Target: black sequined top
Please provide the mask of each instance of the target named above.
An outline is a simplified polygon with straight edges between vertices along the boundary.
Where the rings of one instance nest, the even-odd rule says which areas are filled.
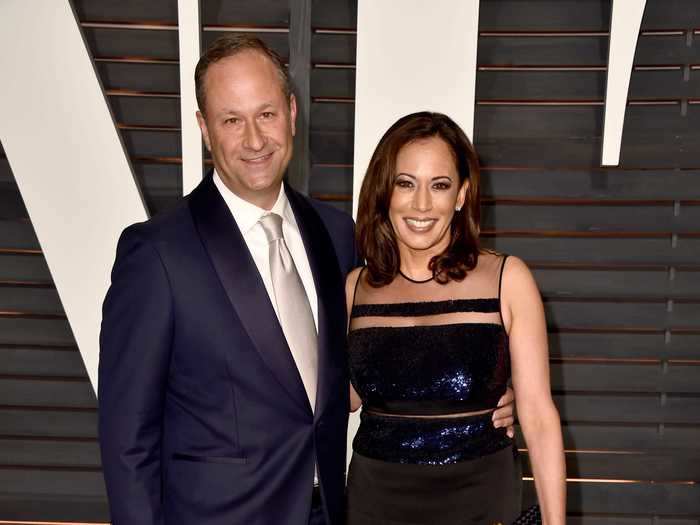
[[[398,415],[438,415],[478,411],[495,407],[505,391],[510,375],[510,365],[507,334],[500,323],[466,323],[420,326],[375,326],[351,330],[349,334],[349,354],[352,383],[362,400],[365,408]],[[499,299],[468,299],[431,302],[354,305],[350,317],[375,316],[418,316],[465,312],[499,313]]]
[[[473,459],[513,445],[504,428],[494,429],[490,413],[467,416],[458,414],[478,412],[494,408],[505,391],[510,375],[508,340],[500,310],[500,284],[505,258],[491,254],[479,258],[479,263],[463,282],[442,285],[434,282],[416,283],[400,276],[386,287],[373,288],[359,277],[352,308],[348,344],[351,381],[363,403],[360,426],[353,442],[353,450],[362,456],[390,462],[443,465]]]

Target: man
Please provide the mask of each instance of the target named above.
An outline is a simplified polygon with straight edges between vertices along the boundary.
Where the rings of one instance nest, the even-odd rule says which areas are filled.
[[[113,525],[167,524],[288,525],[343,523],[347,417],[349,405],[345,341],[346,319],[343,278],[356,263],[351,219],[337,210],[304,197],[282,182],[291,155],[297,107],[282,60],[259,40],[245,36],[225,36],[215,42],[200,60],[195,75],[202,137],[214,160],[214,170],[176,208],[147,222],[126,228],[120,240],[110,290],[104,304],[99,375],[100,441]],[[507,421],[513,408],[506,408]]]

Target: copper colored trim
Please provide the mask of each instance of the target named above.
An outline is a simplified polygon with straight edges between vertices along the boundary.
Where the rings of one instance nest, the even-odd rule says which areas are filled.
[[[109,96],[139,97],[150,98],[180,98],[179,93],[155,92],[147,92],[135,90],[123,89],[105,89],[105,94]]]
[[[134,30],[154,30],[177,31],[178,27],[176,23],[170,22],[160,22],[156,21],[152,22],[122,21],[84,21],[79,24],[83,27],[88,28],[121,29]]]
[[[262,26],[234,25],[227,25],[223,24],[221,25],[206,25],[202,27],[202,32],[229,32],[252,33],[281,33],[285,34],[290,32],[288,27]]]

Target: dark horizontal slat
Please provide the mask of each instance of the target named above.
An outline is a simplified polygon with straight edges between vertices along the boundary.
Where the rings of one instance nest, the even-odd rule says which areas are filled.
[[[101,469],[99,445],[96,441],[65,441],[6,439],[0,438],[0,465],[11,466],[48,466]]]
[[[87,377],[85,367],[81,355],[77,349],[59,349],[28,347],[19,347],[9,348],[0,346],[0,375],[25,375]]]
[[[52,280],[44,257],[13,255],[0,255],[0,280],[26,280],[46,282]]]
[[[256,32],[254,27],[250,31],[245,32],[261,39],[270,47],[278,53],[283,59],[288,60],[289,54],[289,37],[287,33],[265,32]],[[202,50],[206,49],[214,40],[225,33],[220,31],[204,31],[202,34]]]
[[[611,1],[602,1],[560,0],[554,3],[547,0],[537,0],[524,3],[518,0],[501,0],[497,2],[483,2],[480,6],[480,29],[541,30],[608,30],[610,23]],[[696,27],[700,22],[693,0],[652,0],[647,3],[642,23],[642,29],[676,29],[680,27]]]
[[[59,296],[55,289],[14,286],[0,286],[0,311],[17,310],[21,311],[62,314],[63,308]]]
[[[583,513],[587,515],[601,513],[637,515],[642,518],[645,514],[659,514],[667,517],[687,515],[695,515],[700,513],[700,486],[696,485],[667,483],[592,483],[567,483],[567,509],[569,513]],[[532,484],[526,492],[532,493]]]
[[[28,214],[16,184],[14,182],[0,182],[0,220],[11,219],[26,218]]]
[[[0,247],[8,247],[24,249],[38,249],[39,247],[37,239],[30,221],[16,221],[0,220]]]
[[[179,132],[167,131],[122,130],[121,132],[128,154],[133,157],[181,156],[181,137]]]
[[[554,397],[563,420],[568,423],[575,422],[646,423],[661,423],[661,422],[696,425],[700,423],[700,396],[682,396],[670,395],[663,397],[659,394],[581,394],[570,392],[564,396],[558,393]]]
[[[700,365],[672,365],[665,367],[660,364],[604,363],[569,362],[559,363],[551,363],[550,370],[552,388],[557,391],[601,392],[656,392],[687,393],[700,394]]]
[[[15,182],[9,163],[7,158],[0,157],[0,183],[5,184],[14,184]]]
[[[336,103],[320,103],[316,102],[311,104],[311,127],[312,131],[352,131],[354,127],[354,104]]]
[[[668,454],[652,453],[631,454],[589,453],[566,453],[566,472],[568,478],[591,479],[629,480],[663,482],[696,481],[700,473],[700,455],[696,452],[677,452]],[[524,452],[521,456],[524,476],[532,476],[528,454]]]
[[[696,425],[682,425],[656,424],[636,425],[583,423],[562,425],[565,449],[569,450],[610,451],[660,451],[671,455],[676,451],[690,451],[695,454],[700,450],[700,428]],[[520,429],[516,427],[520,446],[524,444]]]
[[[589,170],[576,170],[556,169],[552,170],[530,169],[491,169],[487,167],[482,172],[482,192],[488,197],[544,197],[591,198],[612,199],[616,198],[639,199],[680,199],[700,197],[700,170],[689,171],[669,170],[629,170],[596,168]],[[681,214],[685,210],[681,206]]]
[[[590,297],[610,295],[622,298],[627,297],[659,297],[663,298],[676,296],[681,297],[696,296],[700,297],[700,280],[697,272],[675,272],[673,280],[669,280],[670,272],[666,269],[653,271],[643,270],[587,270],[565,269],[534,269],[533,273],[543,294],[550,297],[565,297],[569,296]]]
[[[478,65],[560,65],[597,66],[607,63],[608,45],[608,35],[604,33],[591,36],[581,36],[577,34],[563,35],[528,36],[513,34],[490,34],[486,35],[482,33],[478,40],[477,61]],[[638,39],[634,63],[638,65],[654,65],[688,63],[697,63],[700,52],[692,47],[686,46],[686,35],[643,35]]]
[[[635,206],[621,206],[605,205],[597,206],[529,205],[501,204],[482,206],[482,227],[486,230],[492,229],[509,230],[518,229],[588,231],[670,231],[680,233],[686,231],[697,231],[700,227],[700,206],[688,206],[681,215],[675,216],[673,205]]]
[[[535,259],[540,261],[590,263],[653,263],[676,264],[697,264],[700,242],[696,239],[679,238],[674,249],[671,240],[664,238],[650,239],[564,238],[530,238],[499,236],[501,237],[483,239],[484,246],[494,248],[499,251],[516,255],[526,259]]]
[[[118,96],[108,96],[109,103],[117,122],[129,125],[139,125],[180,126],[180,100],[174,98],[144,97]]]
[[[179,56],[178,51],[178,36],[177,31],[158,31],[143,29],[127,29],[93,28],[87,27],[82,29],[93,57],[122,57],[126,56],[137,57],[147,57],[176,60]]]
[[[311,97],[335,97],[354,98],[355,94],[355,68],[320,68],[316,67],[311,70]]]
[[[38,496],[43,495],[62,496],[76,496],[102,498],[106,496],[102,472],[98,471],[54,471],[46,469],[23,469],[19,470],[0,467],[0,487],[3,487],[2,492],[5,497],[9,495],[25,496],[29,494]]]
[[[179,65],[170,63],[160,64],[136,63],[138,64],[123,63],[99,62],[95,66],[105,89],[122,89],[178,93],[180,89],[179,80]]]
[[[683,361],[700,359],[700,336],[676,333],[672,331],[666,336],[662,330],[656,332],[644,333],[576,333],[558,332],[550,333],[549,338],[550,355],[555,358],[622,359],[651,359],[655,360],[666,359]]]
[[[352,34],[323,34],[315,33],[312,35],[311,48],[311,57],[312,63],[354,64],[356,60],[356,35]]]
[[[177,5],[172,2],[162,0],[147,2],[143,2],[139,0],[108,0],[97,3],[87,0],[74,0],[73,5],[79,20],[84,21],[88,20],[95,21],[148,21],[177,23]]]
[[[574,30],[607,30],[609,26],[610,14],[608,2],[597,2],[574,0],[560,0],[554,3],[543,0],[529,1],[525,4],[516,0],[501,0],[497,2],[481,2],[479,12],[479,25],[481,30],[495,29],[504,30]]]
[[[352,171],[352,167],[333,167],[313,165],[309,184],[311,194],[318,193],[324,194],[331,193],[351,195],[353,186]]]
[[[620,302],[613,300],[602,302],[598,300],[584,301],[562,300],[545,302],[548,323],[553,326],[568,327],[606,327],[653,328],[662,329],[674,327],[693,328],[700,329],[700,302],[686,304],[677,302],[673,304],[673,311],[669,312],[664,301],[639,303],[635,302]]]
[[[476,99],[553,100],[604,100],[607,71],[546,71],[520,70],[518,71],[479,71],[477,75]],[[629,99],[676,99],[697,93],[689,83],[683,81],[683,71],[679,69],[657,71],[637,70],[632,73],[629,94]]]
[[[54,495],[50,494],[4,494],[0,490],[0,504],[3,519],[27,521],[53,521],[78,523],[82,522],[101,523],[108,525],[109,519],[109,512],[108,503],[105,495],[90,497],[71,494]],[[73,480],[64,478],[56,481],[70,484]],[[41,472],[34,475],[40,476]]]
[[[312,27],[317,28],[339,28],[343,29],[356,28],[357,22],[357,2],[346,0],[325,0],[323,1],[314,3],[312,11]]]
[[[313,127],[315,124],[312,117],[312,128],[310,132],[310,138],[311,160],[312,164],[352,164],[354,147],[353,140],[353,131],[347,131],[332,132],[322,131],[314,131]]]
[[[287,0],[261,0],[254,2],[225,2],[210,0],[204,0],[201,4],[201,19],[203,25],[222,25],[226,24],[233,25],[264,26],[289,26],[289,4]]]
[[[0,407],[0,436],[33,437],[40,438],[51,437],[58,438],[97,439],[97,409],[76,411],[66,410],[31,410],[19,407],[13,408]]]
[[[33,345],[75,345],[75,341],[71,331],[67,320],[63,319],[50,319],[8,318],[0,317],[0,343],[12,343],[30,346]]]
[[[96,406],[96,399],[92,387],[88,381],[43,380],[27,379],[8,379],[0,378],[0,398],[3,404],[15,406],[29,406],[75,408],[90,408]]]

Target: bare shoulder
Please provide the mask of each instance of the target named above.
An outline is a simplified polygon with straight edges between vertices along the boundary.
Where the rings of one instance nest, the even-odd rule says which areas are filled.
[[[515,301],[532,297],[539,297],[539,291],[533,275],[526,263],[519,257],[510,255],[504,262],[501,290],[502,296],[510,303],[509,299]]]
[[[349,296],[353,294],[360,276],[364,267],[359,267],[354,269],[347,274],[345,288],[346,292],[346,296]]]

